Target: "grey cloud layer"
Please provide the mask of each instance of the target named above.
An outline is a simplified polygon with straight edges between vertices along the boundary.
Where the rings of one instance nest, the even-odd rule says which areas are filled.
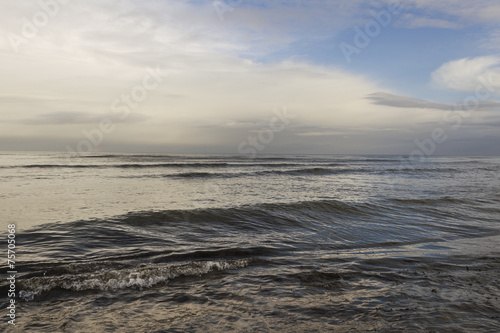
[[[53,125],[86,124],[99,124],[104,119],[109,118],[115,123],[133,123],[142,122],[148,119],[147,116],[140,114],[133,114],[121,120],[116,114],[106,114],[98,115],[82,112],[62,111],[64,112],[57,112],[38,115],[35,117],[24,119],[19,122],[23,124],[36,125],[48,124]]]
[[[401,108],[414,108],[436,110],[453,110],[461,106],[465,102],[458,102],[454,104],[445,104],[432,102],[425,100],[402,96],[400,96],[382,92],[379,92],[368,95],[366,98],[370,100],[373,104]],[[500,102],[490,100],[488,101],[481,101],[475,110],[479,111],[496,111],[500,110]]]

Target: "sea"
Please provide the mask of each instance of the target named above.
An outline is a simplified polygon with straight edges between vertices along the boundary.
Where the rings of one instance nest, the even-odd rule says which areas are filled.
[[[1,152],[0,157],[0,211],[3,266],[0,285],[1,315],[0,330],[7,332],[428,332],[500,332],[500,157],[429,157],[415,162],[399,156],[351,155],[259,155],[252,159],[237,155],[196,155],[93,153],[73,155],[59,152]],[[13,267],[7,267],[8,239],[15,239]],[[15,271],[15,297],[7,297],[12,283],[9,271]],[[10,322],[10,301],[15,300],[15,326]]]

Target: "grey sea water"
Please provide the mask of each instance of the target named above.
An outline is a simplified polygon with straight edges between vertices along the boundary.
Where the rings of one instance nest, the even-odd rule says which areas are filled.
[[[262,156],[252,159],[229,155],[93,154],[73,157],[60,153],[4,153],[0,154],[0,191],[2,234],[7,236],[7,224],[16,224],[16,301],[16,327],[7,326],[6,299],[2,300],[3,326],[4,331],[37,332],[337,332],[377,331],[500,332],[500,157],[433,157],[416,164],[402,163],[397,156]],[[3,296],[9,291],[4,266],[0,291]]]

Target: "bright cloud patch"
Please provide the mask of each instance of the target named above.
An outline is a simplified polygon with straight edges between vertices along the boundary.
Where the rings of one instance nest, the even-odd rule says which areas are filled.
[[[432,80],[440,87],[456,90],[470,92],[474,92],[478,86],[483,85],[487,82],[493,88],[500,88],[500,57],[496,56],[485,56],[487,57],[466,58],[448,62],[432,73]]]

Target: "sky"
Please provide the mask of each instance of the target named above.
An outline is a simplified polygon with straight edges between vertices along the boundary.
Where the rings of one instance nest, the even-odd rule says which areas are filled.
[[[269,1],[255,0],[161,0],[73,1],[65,0],[9,1],[0,2],[0,150],[68,151],[74,154],[94,152],[212,153],[257,154],[398,154],[410,156],[451,155],[500,155],[500,2],[496,0],[410,0],[406,1],[310,0]]]

